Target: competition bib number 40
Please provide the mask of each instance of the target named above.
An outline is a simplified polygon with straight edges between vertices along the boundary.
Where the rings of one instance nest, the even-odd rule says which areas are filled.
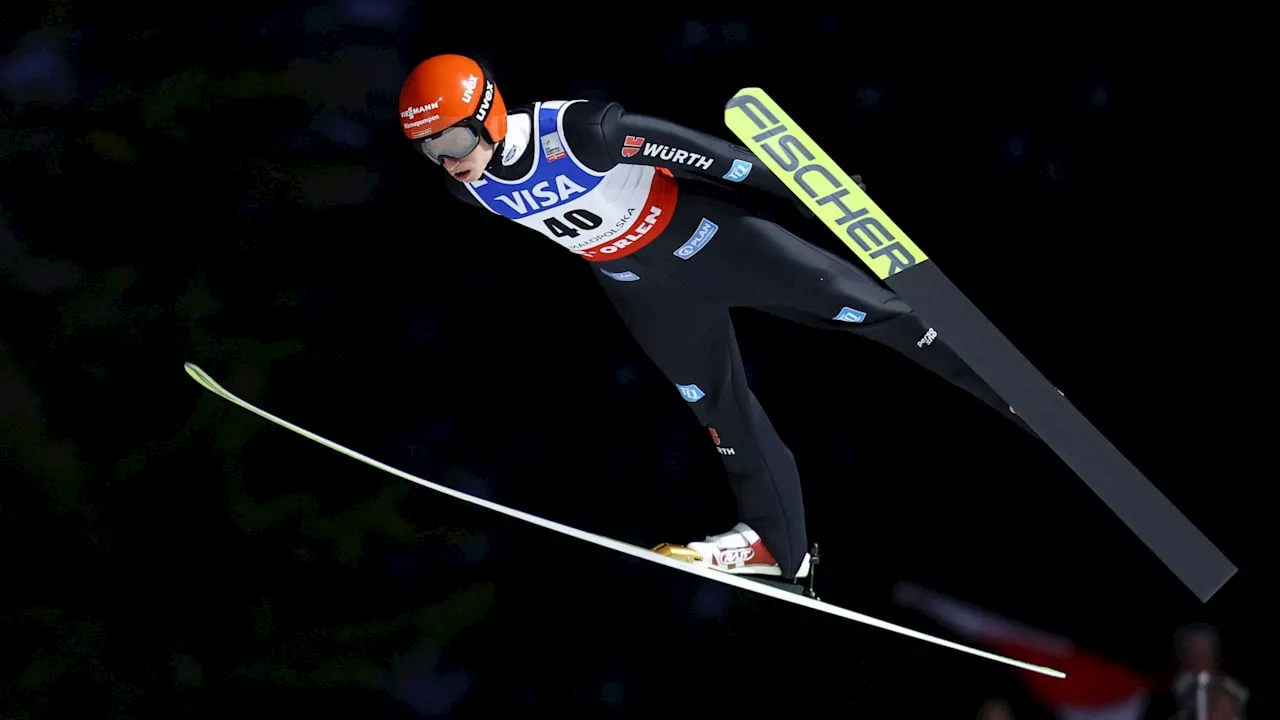
[[[581,231],[591,231],[603,225],[603,218],[587,210],[579,208],[567,211],[561,217],[550,217],[545,219],[544,223],[550,233],[558,237],[577,237]]]

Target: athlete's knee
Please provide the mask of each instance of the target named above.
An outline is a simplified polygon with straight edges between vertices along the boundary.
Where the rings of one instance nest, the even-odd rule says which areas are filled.
[[[906,304],[895,298],[882,302],[869,302],[862,298],[852,297],[836,297],[827,301],[822,311],[827,326],[848,331],[890,344],[901,345],[910,338],[913,342],[924,336],[927,329],[923,322]]]
[[[737,434],[745,421],[743,408],[739,403],[732,385],[727,382],[703,383],[694,382],[686,383],[676,382],[676,388],[699,422],[705,427],[722,428],[731,434]]]
[[[868,329],[889,325],[900,326],[904,323],[911,323],[912,311],[905,304],[892,298],[887,299],[861,297],[848,294],[841,294],[824,301],[822,311],[830,323],[838,327],[847,327],[854,330]]]
[[[675,384],[678,391],[682,398],[687,402],[691,404],[695,404],[703,402],[708,395],[698,383],[693,383],[683,384],[677,381]]]
[[[675,386],[681,397],[688,405],[700,423],[706,426],[715,425],[725,414],[726,395],[720,388],[715,385],[693,381],[687,383],[676,381]]]
[[[731,389],[719,394],[715,388],[704,389],[696,383],[686,384],[676,383],[682,397],[690,406],[699,422],[707,431],[711,442],[727,465],[734,466],[736,461],[751,455],[749,437],[752,433],[750,420],[733,398]]]
[[[914,310],[906,301],[893,291],[879,284],[869,277],[856,274],[842,267],[828,270],[820,270],[820,277],[826,293],[835,301],[839,301],[841,305],[856,309],[867,314],[866,321],[888,320],[912,314]]]

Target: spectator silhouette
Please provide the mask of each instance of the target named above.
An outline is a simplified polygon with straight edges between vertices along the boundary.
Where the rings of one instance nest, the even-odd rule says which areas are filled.
[[[1207,624],[1197,623],[1182,627],[1175,636],[1178,669],[1172,685],[1172,694],[1177,708],[1172,720],[1246,720],[1244,708],[1249,692],[1242,684],[1222,671],[1222,658],[1220,638],[1215,628]]]

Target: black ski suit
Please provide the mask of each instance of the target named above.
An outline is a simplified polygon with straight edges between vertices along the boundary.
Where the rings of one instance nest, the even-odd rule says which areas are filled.
[[[656,232],[629,234],[611,250],[599,236],[587,239],[585,248],[569,243],[582,235],[554,217],[545,219],[546,234],[596,265],[600,282],[624,323],[653,362],[682,395],[717,447],[738,505],[739,519],[757,531],[788,579],[794,577],[808,548],[803,500],[796,462],[747,384],[729,310],[735,307],[753,307],[808,326],[850,332],[889,346],[960,387],[1020,424],[1009,408],[900,298],[851,261],[810,243],[753,210],[762,193],[793,203],[792,193],[744,147],[654,117],[627,113],[616,103],[580,101],[559,109],[557,133],[551,133],[552,111],[526,107],[510,112],[510,126],[534,128],[519,137],[515,131],[496,149],[484,186],[506,182],[502,189],[529,187],[539,177],[550,178],[550,163],[564,159],[604,176],[634,164],[669,169],[652,174],[650,198],[666,223],[650,222]],[[450,178],[450,191],[463,200],[523,221],[510,207],[534,203],[534,195],[512,193],[500,204]],[[593,176],[578,174],[578,185]]]

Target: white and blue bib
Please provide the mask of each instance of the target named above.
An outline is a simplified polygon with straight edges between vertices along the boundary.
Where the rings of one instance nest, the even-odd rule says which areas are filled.
[[[535,153],[528,173],[518,180],[503,180],[486,172],[480,180],[466,184],[470,193],[488,210],[541,233],[577,255],[597,261],[617,259],[637,250],[662,231],[671,216],[676,195],[675,181],[668,172],[651,166],[620,164],[603,173],[585,167],[574,155],[563,135],[563,113],[574,101],[541,102],[534,105],[532,131],[525,151]]]

